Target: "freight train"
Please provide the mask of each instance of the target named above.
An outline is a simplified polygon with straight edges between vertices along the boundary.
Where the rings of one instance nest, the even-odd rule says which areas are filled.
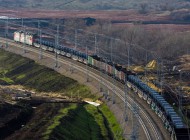
[[[63,56],[67,57],[85,64],[102,71],[103,72],[113,77],[124,84],[126,84],[130,89],[134,91],[134,94],[136,94],[141,98],[147,102],[152,110],[160,117],[165,127],[169,132],[171,134],[171,138],[177,140],[182,140],[189,139],[188,131],[189,129],[183,122],[182,118],[178,115],[170,104],[157,92],[144,83],[133,72],[129,71],[125,68],[118,64],[113,63],[107,59],[100,57],[96,55],[91,55],[84,53],[86,52],[81,52],[65,46],[66,45],[56,45],[54,44],[56,43],[45,40],[41,39],[41,41],[35,34],[27,33],[26,33],[22,31],[16,31],[14,34],[14,41],[27,44],[28,45],[36,47],[42,47],[42,49],[56,53]]]

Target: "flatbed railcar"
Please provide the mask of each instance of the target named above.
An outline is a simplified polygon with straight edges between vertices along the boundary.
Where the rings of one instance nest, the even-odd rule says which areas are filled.
[[[141,98],[145,100],[150,106],[150,107],[161,119],[166,129],[170,132],[172,139],[177,140],[181,140],[182,136],[184,140],[189,139],[189,136],[187,132],[189,132],[189,128],[184,124],[181,118],[174,110],[172,106],[157,92],[151,88],[146,84],[139,79],[133,72],[129,71],[125,68],[118,64],[115,64],[103,58],[96,55],[89,55],[83,52],[78,51],[63,45],[56,46],[54,42],[52,42],[44,40],[41,40],[34,35],[33,36],[25,37],[24,43],[29,45],[31,46],[32,45],[39,48],[40,46],[45,50],[53,52],[64,56],[88,65],[92,67],[102,71],[111,76],[122,83],[127,85],[129,89],[133,90],[135,95],[136,94]],[[14,35],[14,41],[23,43],[23,39],[19,38],[21,34],[25,35],[29,35],[27,33],[19,32],[15,32]]]

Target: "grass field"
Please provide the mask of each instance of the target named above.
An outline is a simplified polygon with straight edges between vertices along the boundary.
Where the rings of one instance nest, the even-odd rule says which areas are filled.
[[[12,139],[18,138],[21,139],[30,139],[33,134],[36,138],[41,137],[44,139],[84,140],[111,140],[115,139],[122,140],[122,136],[118,135],[122,131],[116,120],[116,119],[106,105],[102,105],[99,107],[95,107],[91,105],[87,104],[51,104],[43,105],[42,103],[42,109],[37,110],[32,118],[28,125],[13,135]],[[31,60],[22,57],[11,53],[0,50],[0,80],[9,85],[14,84],[19,84],[24,86],[30,89],[36,89],[37,91],[50,92],[57,92],[62,93],[69,96],[72,92],[72,96],[76,96],[79,94],[81,98],[87,98],[96,99],[97,97],[91,93],[90,89],[84,85],[81,85],[76,81],[62,75],[53,70],[40,65]],[[22,137],[19,136],[22,134]]]
[[[73,97],[78,95],[82,98],[95,98],[95,97],[91,92],[89,88],[85,86],[80,84],[76,81],[60,74],[51,69],[47,68],[36,63],[32,60],[27,59],[22,57],[18,55],[15,55],[11,53],[0,50],[0,82],[5,84],[19,84],[24,86],[30,89],[34,89],[41,92],[41,91],[46,92],[58,92],[70,96],[72,92]]]
[[[108,108],[104,105],[100,107],[101,109],[98,108],[88,104],[83,104],[85,105],[72,105],[67,108],[63,109],[58,112],[60,112],[54,119],[57,121],[53,121],[53,123],[49,126],[44,134],[44,139],[50,139],[79,140],[112,140],[116,139],[119,140],[123,140],[123,138],[121,135],[117,135],[117,132],[121,130],[121,128],[119,127],[115,118]],[[111,118],[106,118],[109,117]]]

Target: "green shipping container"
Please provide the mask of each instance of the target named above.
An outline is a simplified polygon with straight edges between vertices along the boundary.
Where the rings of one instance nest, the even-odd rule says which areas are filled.
[[[88,56],[88,64],[94,66],[94,59],[90,56]]]

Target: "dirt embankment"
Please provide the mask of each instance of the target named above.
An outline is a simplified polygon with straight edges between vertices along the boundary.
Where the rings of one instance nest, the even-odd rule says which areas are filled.
[[[0,71],[1,73],[0,78],[8,84],[20,84],[24,86],[29,90],[34,89],[38,92],[46,92],[49,96],[46,98],[51,98],[50,95],[61,94],[65,96],[73,98],[75,97],[86,98],[96,99],[96,95],[92,95],[90,89],[85,86],[80,84],[76,81],[64,76],[49,68],[40,65],[33,61],[14,54],[10,53],[0,50],[0,62],[4,62],[0,64]],[[0,129],[3,134],[5,130],[7,132],[0,137],[5,138],[8,140],[13,140],[17,139],[21,140],[32,139],[41,139],[51,134],[52,128],[54,129],[60,122],[63,114],[67,116],[67,111],[63,110],[68,107],[66,104],[60,103],[48,103],[40,104],[33,106],[34,114],[27,114],[31,112],[26,108],[27,101],[23,104],[19,104],[23,109],[24,113],[26,112],[26,115],[21,112],[15,115],[16,117],[12,118],[5,126]],[[115,123],[113,125],[107,126],[102,126],[102,120],[107,119],[97,112],[97,108],[93,106],[89,107],[78,112],[82,114],[79,117],[77,113],[73,116],[73,119],[76,119],[75,123],[80,122],[80,118],[84,118],[83,124],[86,126],[92,126],[90,127],[86,127],[85,134],[90,137],[96,137],[97,140],[99,135],[101,135],[109,138],[110,132],[105,133],[101,132],[109,127],[110,129],[106,131],[111,131],[112,126],[119,128],[119,126],[115,118],[113,122],[114,115],[109,112],[110,115],[108,119],[111,118],[112,122],[108,123],[110,124]],[[75,124],[71,124],[72,126],[69,130],[70,132],[68,138],[71,134],[73,138],[76,138],[80,132],[81,126],[79,123],[77,130]],[[8,98],[6,94],[0,94],[4,99],[10,100],[11,94],[10,92]],[[63,135],[68,132],[67,128],[64,132],[58,129],[59,133]],[[18,97],[22,96],[20,95],[24,93],[19,93]],[[12,116],[11,112],[9,112],[8,115]],[[104,114],[107,114],[108,110],[106,110]],[[17,126],[19,127],[12,127],[12,125]],[[97,127],[95,129],[93,124]],[[118,133],[113,131],[114,134]],[[90,120],[87,123],[86,120]],[[71,133],[73,130],[75,133]],[[7,91],[12,91],[12,89]],[[20,101],[16,103],[17,105]],[[16,104],[12,106],[17,106]],[[3,125],[5,124],[3,120]],[[65,123],[70,123],[70,121]],[[11,128],[10,132],[8,130]],[[46,131],[48,127],[48,132]],[[20,90],[24,92],[26,91]],[[89,114],[88,116],[85,114]],[[98,117],[101,116],[101,118]],[[96,121],[93,120],[96,119]]]
[[[30,118],[33,112],[31,107],[27,105],[13,105],[5,103],[1,104],[0,105],[0,134],[0,139],[4,139],[5,138],[11,134],[15,132],[15,130],[19,129],[24,125],[25,125]]]
[[[44,104],[37,106],[37,107],[34,111],[33,116],[32,114],[31,118],[27,124],[22,127],[23,128],[19,130],[15,133],[6,138],[6,140],[13,140],[18,139],[22,140],[29,139],[40,139],[41,135],[42,137],[42,132],[44,132],[47,127],[48,126],[50,121],[57,113],[60,108],[65,106],[62,104]]]

